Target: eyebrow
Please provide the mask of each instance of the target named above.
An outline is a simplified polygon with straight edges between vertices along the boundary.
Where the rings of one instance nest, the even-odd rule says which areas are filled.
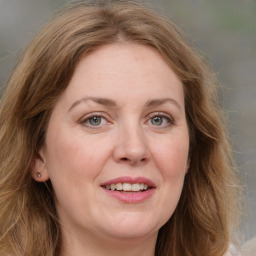
[[[154,99],[147,102],[146,106],[149,107],[153,107],[157,106],[162,105],[169,102],[170,103],[174,104],[177,108],[181,110],[182,108],[180,104],[175,100],[171,98],[165,98],[163,99]]]
[[[70,112],[73,108],[81,103],[86,103],[88,101],[92,101],[105,106],[113,107],[117,107],[117,104],[112,100],[104,98],[92,97],[83,97],[83,98],[79,100],[74,102],[69,109]]]
[[[98,104],[114,108],[115,107],[117,107],[117,103],[114,101],[110,99],[105,98],[93,97],[83,97],[83,98],[79,100],[74,102],[69,109],[70,112],[73,108],[82,103],[86,103],[88,101],[92,101],[98,103]],[[177,108],[181,110],[182,108],[180,104],[175,100],[171,98],[165,98],[163,99],[155,99],[147,101],[146,106],[149,107],[155,107],[169,102],[170,103],[174,104]]]

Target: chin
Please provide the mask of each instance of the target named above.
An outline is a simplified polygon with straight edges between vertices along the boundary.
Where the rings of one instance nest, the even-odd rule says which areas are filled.
[[[136,239],[143,238],[154,235],[157,236],[158,231],[164,223],[162,225],[158,223],[156,223],[155,219],[145,218],[145,215],[138,217],[137,214],[132,214],[132,215],[115,218],[115,220],[112,225],[105,226],[105,231],[107,235],[107,232],[110,236],[123,239]]]
[[[147,238],[153,236],[157,236],[158,232],[158,230],[154,230],[147,228],[136,230],[133,228],[127,228],[124,230],[115,230],[115,233],[113,229],[112,236],[114,238],[128,240],[130,241],[134,239],[138,240]]]

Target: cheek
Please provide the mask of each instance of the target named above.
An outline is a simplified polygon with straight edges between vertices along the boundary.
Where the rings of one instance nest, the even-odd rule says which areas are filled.
[[[93,197],[92,193],[94,184],[104,165],[107,153],[105,148],[81,136],[73,136],[65,132],[61,132],[55,135],[50,133],[48,134],[46,155],[47,163],[46,167],[56,195],[56,199],[57,207],[65,208],[68,213],[70,207],[78,210],[78,206],[84,204],[82,198]]]
[[[185,136],[180,139],[178,138],[165,140],[164,142],[160,144],[158,148],[155,149],[153,154],[155,161],[155,162],[158,166],[158,169],[161,170],[163,178],[172,178],[175,182],[175,178],[179,179],[179,178],[183,179],[183,177],[187,170],[188,159],[189,143],[189,139]]]
[[[152,151],[152,155],[154,158],[154,162],[161,176],[161,180],[159,190],[160,196],[158,203],[161,219],[160,225],[164,225],[172,215],[176,208],[180,198],[181,193],[183,188],[184,180],[188,158],[188,150],[189,140],[185,132],[183,136],[173,136],[176,138],[166,138],[158,143],[158,147],[154,147],[154,151]]]
[[[78,181],[82,178],[87,178],[94,177],[98,175],[108,157],[109,153],[109,145],[105,143],[97,143],[86,137],[82,135],[75,136],[70,133],[66,132],[61,132],[55,135],[50,133],[47,139],[47,169],[48,169],[50,178],[59,175],[66,177],[69,183],[73,180],[77,179]]]

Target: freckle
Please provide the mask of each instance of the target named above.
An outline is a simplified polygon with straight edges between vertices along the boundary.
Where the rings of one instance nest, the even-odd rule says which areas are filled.
[[[89,161],[93,160],[94,158],[95,157],[91,156],[89,157]]]

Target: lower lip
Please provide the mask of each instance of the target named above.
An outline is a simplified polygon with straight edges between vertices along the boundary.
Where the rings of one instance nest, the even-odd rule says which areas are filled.
[[[140,203],[148,199],[152,196],[155,191],[153,188],[142,192],[122,192],[114,190],[114,191],[103,188],[106,193],[111,196],[125,203]]]

